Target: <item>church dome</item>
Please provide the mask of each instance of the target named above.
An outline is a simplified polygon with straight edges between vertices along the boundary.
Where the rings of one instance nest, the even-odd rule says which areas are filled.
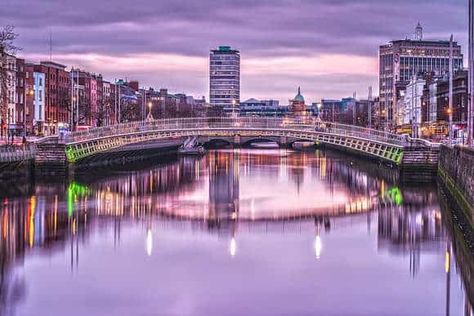
[[[305,103],[303,102],[305,102],[303,95],[301,94],[300,87],[298,87],[298,92],[294,99],[294,101],[301,102]]]

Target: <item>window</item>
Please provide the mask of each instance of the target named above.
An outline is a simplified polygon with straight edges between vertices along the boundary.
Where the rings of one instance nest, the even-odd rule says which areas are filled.
[[[41,101],[42,101],[42,90],[39,90],[38,96],[38,100]]]

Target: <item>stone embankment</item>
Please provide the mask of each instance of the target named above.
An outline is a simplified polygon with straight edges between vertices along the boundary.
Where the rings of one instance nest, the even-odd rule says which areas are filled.
[[[473,228],[474,218],[474,150],[464,147],[457,147],[451,148],[446,146],[442,146],[440,152],[438,171],[439,177],[445,187],[450,191],[451,195],[455,198],[470,224]]]

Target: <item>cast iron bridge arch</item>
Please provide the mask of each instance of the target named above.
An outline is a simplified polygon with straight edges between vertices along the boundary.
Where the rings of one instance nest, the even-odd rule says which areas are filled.
[[[92,155],[128,145],[159,140],[193,136],[204,137],[208,139],[228,137],[236,143],[240,143],[240,138],[277,138],[279,143],[290,143],[296,140],[327,144],[361,153],[399,165],[402,161],[405,147],[412,147],[415,143],[429,146],[429,143],[410,139],[406,136],[360,127],[335,123],[317,121],[311,118],[292,119],[288,118],[283,118],[239,117],[241,118],[183,118],[151,120],[127,123],[95,128],[69,134],[59,142],[64,142],[67,160],[71,163]]]

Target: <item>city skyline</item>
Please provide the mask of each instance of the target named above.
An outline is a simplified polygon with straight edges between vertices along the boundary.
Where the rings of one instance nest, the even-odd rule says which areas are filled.
[[[355,4],[348,1],[287,2],[263,1],[256,3],[245,1],[212,3],[203,1],[198,4],[190,2],[173,3],[165,1],[158,3],[145,1],[130,3],[122,0],[115,6],[85,1],[80,6],[63,3],[51,3],[47,6],[25,0],[19,1],[7,0],[0,15],[4,23],[15,25],[20,36],[17,42],[23,49],[18,55],[32,61],[49,60],[49,37],[51,33],[53,60],[103,74],[105,78],[124,77],[139,80],[142,86],[166,87],[174,91],[182,91],[192,95],[208,95],[208,50],[221,45],[229,45],[241,51],[242,58],[241,101],[251,97],[277,99],[286,104],[298,86],[302,87],[306,99],[311,102],[324,98],[338,98],[350,95],[356,91],[360,97],[366,97],[369,84],[378,92],[377,76],[377,60],[378,46],[391,40],[412,37],[418,20],[423,25],[426,39],[448,39],[451,32],[461,45],[465,56],[467,47],[466,17],[467,3],[457,1],[440,1],[435,6],[432,1],[392,3],[386,2],[374,4],[369,1],[360,1]]]

